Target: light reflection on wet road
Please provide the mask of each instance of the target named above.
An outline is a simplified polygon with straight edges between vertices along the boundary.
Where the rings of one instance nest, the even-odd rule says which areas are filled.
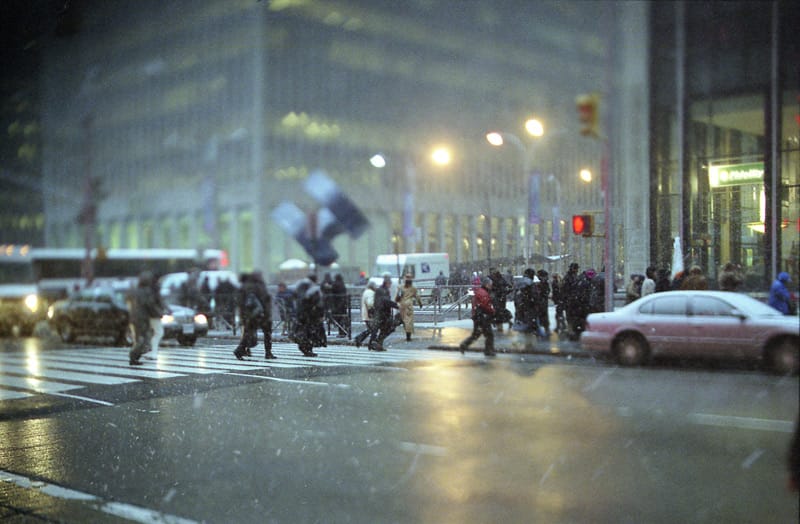
[[[44,419],[0,422],[0,462],[4,470],[25,474],[100,497],[197,521],[239,522],[792,522],[798,511],[797,498],[784,493],[784,460],[791,424],[798,412],[798,378],[780,378],[759,374],[536,364],[520,356],[504,355],[488,362],[427,362],[402,371],[356,372],[314,377],[309,383],[266,381],[58,414]],[[726,424],[704,423],[724,419]]]

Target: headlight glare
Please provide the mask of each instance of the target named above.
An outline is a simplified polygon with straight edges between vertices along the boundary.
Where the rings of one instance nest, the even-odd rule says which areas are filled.
[[[30,294],[25,297],[24,302],[27,308],[32,312],[38,311],[39,303],[38,296],[34,294]]]

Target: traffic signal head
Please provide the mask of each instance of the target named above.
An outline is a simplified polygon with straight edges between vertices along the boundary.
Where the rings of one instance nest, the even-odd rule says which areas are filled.
[[[581,126],[581,135],[588,136],[599,137],[599,132],[598,126],[599,124],[599,95],[595,94],[583,94],[576,97],[576,106]]]
[[[593,233],[593,216],[586,214],[580,215],[572,215],[572,225],[573,233],[577,235],[581,235],[585,237],[590,237]]]

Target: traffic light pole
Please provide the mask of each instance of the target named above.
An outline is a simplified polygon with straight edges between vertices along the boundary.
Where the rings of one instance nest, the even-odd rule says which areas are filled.
[[[612,237],[613,231],[613,226],[611,218],[613,187],[610,175],[611,150],[610,141],[607,137],[603,141],[603,157],[601,163],[601,184],[604,197],[604,269],[605,273],[604,290],[604,311],[613,311],[614,305],[615,272],[614,257],[612,251],[613,241]]]

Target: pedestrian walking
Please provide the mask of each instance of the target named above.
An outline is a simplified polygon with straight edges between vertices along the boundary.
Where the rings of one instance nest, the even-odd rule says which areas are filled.
[[[646,268],[645,277],[642,283],[641,287],[640,296],[644,297],[656,291],[656,267],[651,265]]]
[[[541,268],[536,274],[539,280],[538,287],[538,298],[536,304],[536,311],[537,319],[540,330],[540,335],[548,339],[551,334],[550,330],[549,313],[549,300],[551,292],[551,288],[548,278],[548,272]]]
[[[243,360],[245,356],[251,356],[251,349],[258,344],[258,331],[266,314],[266,309],[258,280],[254,274],[244,272],[240,277],[241,286],[238,295],[237,304],[239,309],[242,326],[242,332],[239,344],[234,351],[234,355],[238,360]],[[268,346],[271,354],[271,339]]]
[[[157,278],[153,278],[151,282],[152,294],[157,304],[157,307],[160,312],[157,317],[151,316],[149,319],[151,337],[149,351],[142,357],[149,360],[157,360],[159,347],[164,334],[163,324],[161,319],[163,315],[170,313],[170,309],[163,301],[161,296]]]
[[[398,309],[399,305],[395,302],[391,300],[390,290],[391,286],[391,276],[384,276],[383,283],[375,290],[374,306],[375,317],[369,340],[369,350],[374,351],[385,351],[383,343],[386,338],[395,329],[396,325],[394,321],[393,309]]]
[[[278,289],[276,298],[282,329],[281,335],[291,335],[293,331],[293,325],[295,313],[295,295],[288,287],[285,282],[280,282],[278,285]]]
[[[338,331],[338,337],[349,337],[351,327],[348,318],[349,301],[347,289],[343,276],[337,273],[332,282],[329,296],[327,298],[330,304],[331,318]]]
[[[217,285],[216,289],[214,290],[215,316],[222,320],[226,328],[231,329],[234,335],[236,334],[236,319],[235,315],[236,309],[236,305],[237,287],[227,279],[222,279]]]
[[[298,282],[296,293],[296,314],[295,339],[299,349],[304,356],[311,357],[319,356],[312,350],[316,347],[327,347],[327,340],[324,326],[325,310],[321,288],[316,281],[316,275],[312,274]]]
[[[709,290],[708,282],[700,267],[695,265],[690,268],[688,275],[683,281],[680,286],[680,290]]]
[[[440,311],[443,301],[446,288],[448,282],[447,277],[444,276],[443,271],[440,271],[435,280],[435,286],[433,290],[432,296],[432,300],[436,308]]]
[[[629,304],[640,298],[641,292],[642,284],[644,280],[644,276],[640,274],[630,274],[630,281],[626,287],[626,304]]]
[[[131,297],[129,306],[130,316],[130,321],[134,335],[134,342],[129,354],[129,364],[133,366],[142,365],[141,356],[148,351],[151,341],[150,318],[160,318],[161,310],[153,286],[153,276],[151,272],[145,271],[140,274],[138,283]]]
[[[417,289],[413,284],[413,280],[411,274],[406,274],[404,280],[404,285],[398,289],[396,300],[399,305],[400,314],[406,335],[406,341],[411,341],[412,334],[414,333],[414,304],[416,303],[422,308],[422,302]]]
[[[556,327],[555,332],[560,333],[565,332],[567,328],[565,313],[561,277],[557,274],[553,274],[551,281],[551,294],[553,302],[555,305],[555,313]]]
[[[273,359],[277,358],[272,352],[272,298],[268,290],[266,283],[260,270],[257,270],[252,273],[252,280],[255,285],[256,295],[262,306],[263,312],[257,319],[256,332],[261,329],[264,341],[265,355],[265,359]]]
[[[785,315],[794,314],[794,307],[788,285],[791,281],[790,275],[786,272],[780,272],[770,288],[769,293],[768,304]]]
[[[470,345],[483,334],[485,342],[484,353],[487,356],[495,356],[496,352],[494,348],[494,335],[492,325],[492,321],[495,313],[490,294],[492,286],[492,280],[486,276],[481,279],[481,286],[476,289],[473,298],[472,318],[473,322],[473,331],[465,340],[460,343],[459,348],[463,355]]]
[[[743,282],[739,269],[733,262],[727,262],[724,267],[718,278],[718,283],[720,290],[727,291],[736,292]]]
[[[492,300],[492,304],[495,311],[495,315],[493,319],[493,323],[499,332],[503,332],[503,324],[512,322],[511,314],[506,307],[507,297],[511,289],[503,276],[497,268],[491,268],[489,272],[489,277],[492,281],[492,287],[490,295]]]
[[[579,264],[574,262],[570,264],[568,271],[564,277],[562,283],[562,300],[564,301],[567,324],[567,332],[568,338],[575,340],[579,339],[583,310],[587,307],[586,303],[589,299],[582,296],[579,281],[582,276],[579,273]]]
[[[536,295],[537,291],[535,284],[536,277],[533,268],[528,268],[523,271],[523,277],[516,283],[514,293],[515,317],[515,321],[513,329],[524,333],[534,333],[538,332],[538,328],[536,318]]]
[[[360,347],[366,338],[370,336],[372,330],[374,315],[374,309],[376,284],[370,281],[367,284],[361,298],[361,314],[362,320],[367,328],[355,337],[355,341],[356,347]]]

